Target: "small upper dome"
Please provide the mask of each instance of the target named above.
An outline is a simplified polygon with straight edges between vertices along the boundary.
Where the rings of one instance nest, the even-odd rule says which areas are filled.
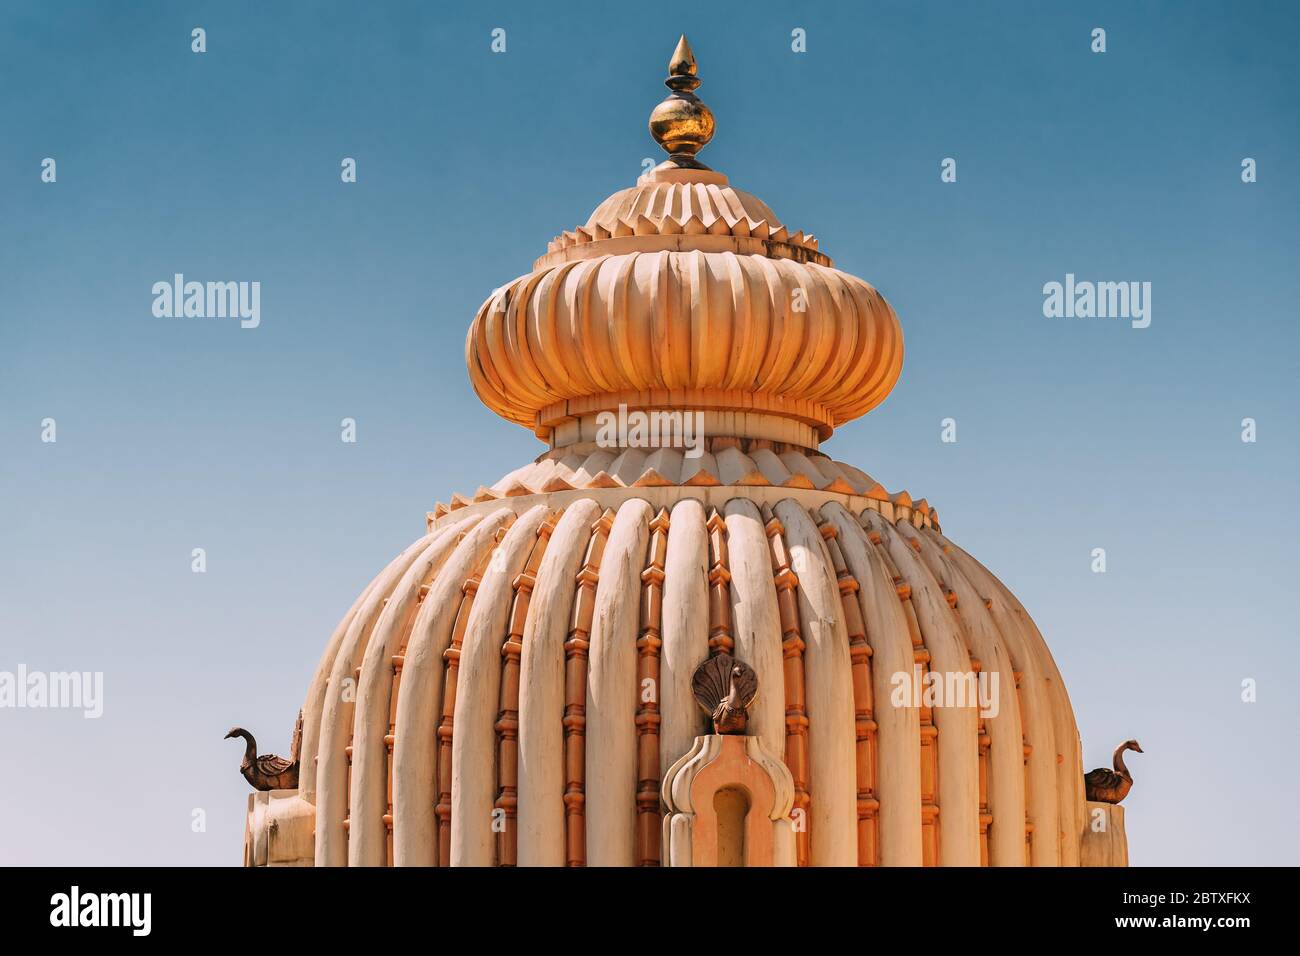
[[[670,63],[669,96],[652,114],[651,130],[670,158],[597,206],[584,225],[558,235],[528,273],[498,288],[481,307],[467,334],[466,359],[473,388],[487,407],[556,446],[569,444],[602,411],[670,409],[707,412],[734,437],[774,439],[814,448],[839,425],[866,413],[884,400],[900,375],[903,356],[902,332],[892,308],[866,281],[835,269],[812,235],[789,229],[763,201],[730,185],[726,176],[699,163],[695,154],[712,137],[713,115],[692,92],[699,84],[693,55],[683,37]]]
[[[534,262],[535,269],[562,262],[635,248],[639,251],[674,250],[690,247],[710,251],[731,251],[833,266],[832,260],[820,250],[815,236],[787,228],[761,199],[730,185],[727,177],[715,171],[658,167],[641,177],[636,185],[613,194],[595,209],[584,225],[558,235],[548,245],[546,254]],[[610,241],[635,237],[634,244]],[[678,240],[681,236],[701,238]]]

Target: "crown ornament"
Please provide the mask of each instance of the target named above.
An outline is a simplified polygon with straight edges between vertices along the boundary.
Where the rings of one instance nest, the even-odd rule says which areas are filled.
[[[715,127],[713,112],[693,93],[700,85],[695,58],[686,37],[682,35],[670,60],[668,76],[664,84],[672,91],[668,97],[654,108],[650,116],[649,127],[652,136],[670,156],[659,168],[710,169],[696,159],[697,152],[713,138]]]

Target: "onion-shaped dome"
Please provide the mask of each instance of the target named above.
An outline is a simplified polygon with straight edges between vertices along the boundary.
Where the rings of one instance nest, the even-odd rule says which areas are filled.
[[[827,266],[764,254],[702,250],[682,234],[674,251],[633,247],[620,254],[600,254],[601,241],[592,242],[592,257],[561,262],[502,286],[483,306],[468,333],[467,359],[476,393],[493,410],[548,437],[562,421],[624,406],[635,409],[679,407],[765,414],[811,426],[822,440],[838,425],[865,413],[885,399],[902,369],[902,338],[897,319],[883,297],[867,283]]]
[[[834,268],[813,237],[788,230],[761,200],[730,186],[726,176],[701,166],[691,152],[686,165],[671,159],[599,205],[584,225],[556,238],[530,272],[495,290],[478,312],[467,334],[466,353],[471,381],[478,396],[492,410],[557,444],[561,424],[625,406],[631,409],[684,408],[745,414],[799,424],[803,442],[825,440],[838,425],[865,414],[885,399],[900,374],[903,357],[902,331],[891,307],[869,283]],[[695,70],[686,47],[686,57],[676,56],[670,69]],[[661,118],[660,142],[673,141],[671,118]]]
[[[637,186],[611,197],[522,277],[496,291],[475,318],[466,344],[470,374],[480,398],[497,413],[532,428],[551,445],[536,461],[428,513],[426,532],[373,578],[338,624],[317,667],[304,704],[300,781],[277,818],[274,799],[250,818],[251,858],[334,865],[697,865],[715,863],[826,865],[1077,865],[1089,859],[1079,738],[1069,697],[1049,650],[1023,606],[998,579],[945,535],[933,507],[819,451],[822,437],[882,401],[900,372],[901,334],[893,311],[867,283],[834,269],[809,236],[790,234],[761,202],[733,188],[695,158],[714,125],[697,98],[694,61],[683,38],[669,71],[673,95],[651,124],[671,158]],[[691,440],[648,444],[630,439],[623,417],[657,409],[699,428]],[[262,837],[269,819],[309,847],[304,856]],[[711,667],[713,718],[691,690],[704,664]],[[745,675],[746,694],[723,697],[727,672]],[[602,431],[621,404],[617,441]],[[1114,815],[1107,840],[1122,840],[1122,817]]]

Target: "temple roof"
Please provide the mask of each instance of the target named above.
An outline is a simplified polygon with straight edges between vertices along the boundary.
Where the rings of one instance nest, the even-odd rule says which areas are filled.
[[[787,766],[791,803],[809,825],[789,832],[799,865],[1078,865],[1086,823],[1078,728],[1059,670],[1026,610],[993,575],[945,535],[931,506],[819,451],[817,442],[885,399],[902,369],[902,333],[892,309],[870,284],[832,267],[809,237],[789,233],[767,206],[698,161],[715,123],[699,97],[695,60],[683,38],[669,67],[670,97],[653,112],[650,126],[669,158],[638,183],[601,203],[583,228],[486,300],[467,334],[466,356],[475,390],[489,407],[551,443],[538,459],[427,514],[426,533],[390,562],[358,596],[329,638],[304,700],[298,790],[302,861],[325,865],[682,865],[679,772],[703,739],[733,733],[691,693],[698,670],[722,654],[744,663],[760,692],[745,703],[746,752]],[[700,416],[682,446],[611,441],[596,420],[614,408]],[[980,691],[973,699],[895,701],[897,677],[940,675]]]

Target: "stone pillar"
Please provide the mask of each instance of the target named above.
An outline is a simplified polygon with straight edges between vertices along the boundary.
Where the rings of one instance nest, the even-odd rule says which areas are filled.
[[[249,793],[245,835],[244,866],[312,866],[314,862],[314,837],[315,807],[304,799],[298,790],[274,790]]]
[[[1129,865],[1123,806],[1095,801],[1086,801],[1085,824],[1082,837],[1080,865],[1086,867],[1125,867]]]

